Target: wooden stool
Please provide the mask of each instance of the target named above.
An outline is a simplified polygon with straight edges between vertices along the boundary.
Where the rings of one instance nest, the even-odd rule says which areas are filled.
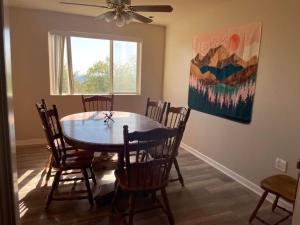
[[[296,197],[297,188],[299,181],[299,174],[298,176],[298,180],[286,175],[274,175],[263,180],[260,185],[264,192],[250,218],[249,222],[251,223],[254,219],[255,218],[259,220],[261,222],[265,224],[270,225],[270,224],[261,218],[256,215],[258,211],[262,205],[266,198],[269,193],[274,194],[276,197],[274,203],[273,201],[272,211],[273,211],[277,208],[279,208],[284,211],[288,213],[287,216],[286,216],[281,219],[276,223],[273,225],[277,225],[288,219],[289,217],[293,215],[293,212],[286,209],[278,205],[278,201],[280,197],[281,198],[288,202],[293,204],[293,208],[294,210],[294,206]],[[297,166],[298,169],[300,169],[300,161],[298,161]]]

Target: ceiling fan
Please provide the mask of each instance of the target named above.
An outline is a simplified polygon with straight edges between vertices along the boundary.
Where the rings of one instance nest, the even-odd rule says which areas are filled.
[[[92,7],[103,8],[111,10],[111,11],[106,12],[95,17],[98,20],[103,19],[107,22],[111,22],[111,21],[115,20],[118,27],[122,27],[126,24],[129,24],[133,19],[139,21],[143,23],[151,23],[153,20],[136,12],[172,12],[173,10],[172,6],[168,5],[131,5],[131,0],[106,0],[106,6],[97,5],[93,4],[78,3],[72,2],[66,2],[62,1],[61,4],[72,5],[85,6]]]

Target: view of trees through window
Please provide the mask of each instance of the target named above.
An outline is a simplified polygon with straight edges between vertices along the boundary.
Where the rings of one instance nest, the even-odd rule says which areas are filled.
[[[135,92],[136,88],[137,76],[137,43],[133,42],[115,41],[113,43],[113,92]]]
[[[134,42],[110,40],[80,37],[70,37],[70,52],[66,47],[64,51],[64,61],[62,89],[62,94],[89,94],[87,95],[98,94],[131,93],[133,94],[138,92],[137,88],[138,76],[138,43]],[[69,64],[72,67],[70,71]],[[70,53],[71,57],[67,54]]]

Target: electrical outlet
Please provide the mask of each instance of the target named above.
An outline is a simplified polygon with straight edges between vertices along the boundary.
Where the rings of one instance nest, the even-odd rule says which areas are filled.
[[[280,158],[276,158],[275,163],[275,168],[282,171],[282,172],[286,172],[287,170],[287,161],[284,160]]]

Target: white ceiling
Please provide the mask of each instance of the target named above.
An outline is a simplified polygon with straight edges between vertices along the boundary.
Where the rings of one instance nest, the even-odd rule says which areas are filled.
[[[96,16],[106,11],[104,9],[91,7],[79,6],[63,5],[58,2],[62,0],[8,0],[9,5],[16,7],[29,8],[46,10],[67,13],[82,15],[89,16]],[[187,2],[187,0],[132,0],[132,5],[142,5],[146,4],[150,5],[161,4],[165,4],[172,5],[175,11],[171,13],[141,13],[145,16],[154,16],[154,24],[168,25],[172,19],[176,17],[176,11],[178,10],[179,6]],[[106,5],[106,0],[63,0],[69,2],[81,3],[101,5]]]

